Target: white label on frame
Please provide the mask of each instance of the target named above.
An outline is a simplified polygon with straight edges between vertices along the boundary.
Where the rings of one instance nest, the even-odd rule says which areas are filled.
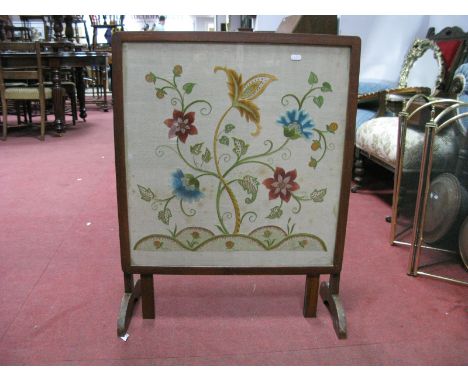
[[[302,58],[303,57],[299,54],[292,54],[291,56],[291,60],[294,61],[300,61]]]

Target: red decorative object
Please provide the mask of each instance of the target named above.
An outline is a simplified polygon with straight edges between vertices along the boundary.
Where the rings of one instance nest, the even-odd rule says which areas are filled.
[[[437,41],[437,44],[441,50],[444,61],[447,66],[447,70],[450,70],[453,60],[455,57],[459,47],[463,41],[459,40],[444,40],[442,41]]]

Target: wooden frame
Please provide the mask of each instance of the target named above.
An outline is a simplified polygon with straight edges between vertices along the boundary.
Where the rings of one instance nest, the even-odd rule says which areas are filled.
[[[279,275],[307,274],[304,310],[305,317],[316,316],[316,302],[319,290],[319,275],[330,274],[330,282],[320,285],[320,294],[332,313],[335,329],[339,338],[346,338],[346,326],[343,308],[339,296],[339,281],[342,264],[345,238],[354,142],[354,131],[359,70],[360,40],[356,37],[318,35],[269,33],[255,34],[246,33],[176,32],[155,33],[149,32],[121,32],[114,35],[112,44],[113,52],[113,66],[114,120],[118,207],[120,237],[121,261],[125,284],[125,291],[118,322],[118,335],[123,337],[128,327],[133,303],[139,296],[140,282],[134,285],[133,274],[140,274],[143,312],[143,318],[154,318],[153,274],[230,275],[274,274]],[[346,127],[339,132],[343,135],[342,167],[341,169],[336,226],[334,241],[333,261],[329,265],[311,266],[208,266],[204,265],[190,266],[145,266],[132,264],[127,183],[125,126],[125,97],[124,74],[132,70],[123,64],[124,47],[130,46],[135,43],[152,44],[181,44],[190,43],[208,46],[212,44],[229,44],[236,46],[243,44],[282,47],[294,46],[305,47],[331,47],[346,50],[350,61],[344,64],[349,70],[347,74],[344,120]],[[146,82],[151,82],[153,73],[146,75]],[[315,78],[309,77],[309,84],[317,82]],[[322,89],[328,90],[329,84],[323,83]],[[268,79],[262,78],[263,83],[268,83],[274,79]],[[158,98],[162,98],[165,94],[159,93]],[[227,68],[220,68],[228,74]],[[176,75],[176,65],[173,70]]]

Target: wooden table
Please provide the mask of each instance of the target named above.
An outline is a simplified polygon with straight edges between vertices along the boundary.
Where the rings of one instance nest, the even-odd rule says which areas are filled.
[[[60,72],[65,68],[76,67],[76,79],[77,95],[81,118],[85,119],[87,115],[85,103],[85,88],[83,78],[83,68],[86,66],[107,66],[109,57],[112,55],[107,52],[44,52],[41,57],[43,66],[52,69],[52,92],[55,118],[54,122],[57,134],[62,134],[64,131],[64,106],[62,100],[62,92]],[[35,53],[27,52],[0,52],[0,56],[4,67],[35,66],[37,62]],[[106,112],[108,110],[106,92],[104,95],[103,107]]]

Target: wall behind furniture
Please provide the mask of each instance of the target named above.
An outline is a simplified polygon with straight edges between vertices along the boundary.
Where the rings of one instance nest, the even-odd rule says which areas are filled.
[[[468,32],[468,16],[441,16],[437,15],[397,16],[388,16],[384,15],[372,16],[340,16],[339,26],[341,35],[358,35],[361,39],[361,65],[360,80],[372,81],[379,80],[398,81],[400,70],[407,52],[416,38],[425,38],[429,28],[434,27],[436,33],[448,26],[457,26]]]
[[[361,65],[360,80],[385,80],[397,82],[399,77],[400,70],[407,52],[416,38],[425,38],[427,32],[430,27],[434,27],[436,33],[448,26],[458,26],[468,33],[468,15],[430,15],[400,16],[378,15],[339,15],[339,34],[359,36],[362,42],[361,49]],[[276,31],[285,15],[257,15],[255,31]]]

